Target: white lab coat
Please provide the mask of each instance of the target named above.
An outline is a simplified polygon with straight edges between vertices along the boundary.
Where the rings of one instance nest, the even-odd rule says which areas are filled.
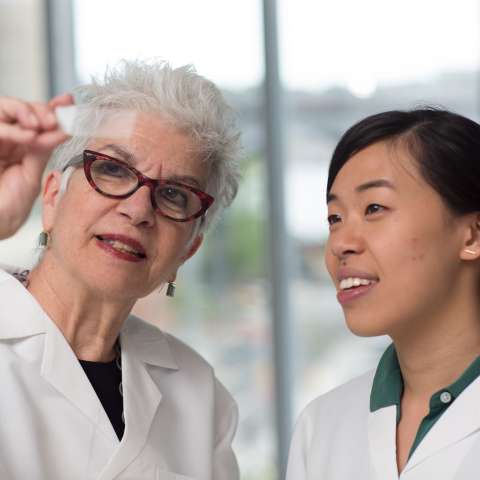
[[[375,369],[315,399],[305,408],[297,422],[292,439],[286,480],[399,480],[480,480],[480,376],[466,388],[438,420],[418,446],[399,477],[396,462],[396,405],[369,412],[370,395]]]
[[[231,447],[238,416],[235,402],[215,377],[212,367],[199,355],[179,340],[130,314],[120,333],[124,402],[126,425],[124,436],[120,442],[93,388],[69,345],[57,327],[23,285],[0,268],[0,480],[237,480],[239,476],[237,463]]]

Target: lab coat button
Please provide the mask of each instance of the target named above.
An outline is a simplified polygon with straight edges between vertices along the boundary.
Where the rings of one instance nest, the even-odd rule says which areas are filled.
[[[449,403],[452,399],[452,395],[448,392],[444,391],[440,396],[440,400],[444,403]]]

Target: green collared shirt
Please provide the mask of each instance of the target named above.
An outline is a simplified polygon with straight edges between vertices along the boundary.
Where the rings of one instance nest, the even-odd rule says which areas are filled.
[[[403,389],[403,379],[398,360],[394,344],[392,343],[385,351],[380,361],[374,379],[370,399],[370,411],[373,412],[379,409],[393,405],[397,405],[397,425],[401,417],[401,409],[400,402]],[[417,447],[428,432],[447,409],[453,402],[476,378],[480,376],[480,357],[479,355],[467,369],[453,384],[440,390],[433,395],[430,400],[430,410],[427,416],[425,416],[420,425],[409,455],[409,459]]]

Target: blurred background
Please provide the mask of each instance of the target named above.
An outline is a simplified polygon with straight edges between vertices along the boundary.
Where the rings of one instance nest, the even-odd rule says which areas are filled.
[[[234,204],[208,236],[198,254],[180,270],[175,299],[154,293],[138,302],[133,313],[188,342],[213,364],[218,377],[239,403],[240,421],[234,445],[244,480],[276,480],[282,478],[290,432],[299,413],[313,398],[374,367],[388,342],[387,338],[358,339],[348,331],[323,262],[328,231],[324,198],[329,160],[335,144],[350,125],[365,116],[388,109],[407,108],[425,102],[442,105],[479,121],[480,10],[478,0],[404,0],[400,2],[377,0],[232,0],[0,0],[0,93],[40,102],[102,73],[120,59],[163,57],[177,66],[192,62],[199,73],[215,81],[239,109],[239,124],[244,133],[245,180]],[[41,229],[40,206],[37,202],[27,223],[14,238],[0,242],[0,262],[31,267],[31,253]],[[270,269],[273,251],[284,256],[279,270]]]

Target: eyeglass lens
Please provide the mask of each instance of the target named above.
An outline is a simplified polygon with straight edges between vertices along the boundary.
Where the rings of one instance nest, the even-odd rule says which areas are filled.
[[[112,195],[120,196],[130,193],[138,184],[138,179],[135,173],[121,165],[111,161],[100,159],[92,163],[90,171],[93,182],[102,192]],[[178,186],[166,184],[161,184],[156,187],[155,192],[155,199],[158,209],[168,216],[181,220],[188,218],[196,214],[201,209],[201,200],[196,194],[184,188]]]

